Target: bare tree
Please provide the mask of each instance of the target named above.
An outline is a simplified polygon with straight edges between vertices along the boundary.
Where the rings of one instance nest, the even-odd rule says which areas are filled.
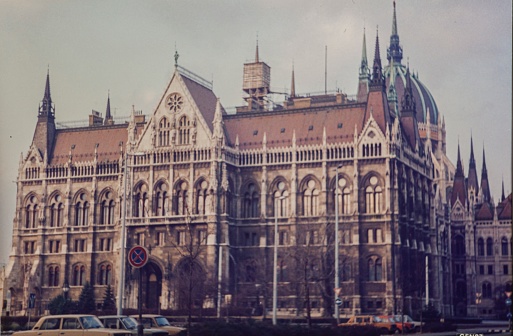
[[[180,301],[178,302],[179,306],[186,305],[188,311],[187,330],[189,336],[190,332],[192,317],[192,312],[195,299],[202,306],[203,301],[205,294],[206,273],[199,262],[199,258],[205,252],[208,233],[207,225],[202,223],[194,223],[188,209],[185,218],[185,230],[181,230],[177,232],[175,239],[170,242],[181,257],[181,259],[177,265],[178,278],[177,276],[179,296]]]

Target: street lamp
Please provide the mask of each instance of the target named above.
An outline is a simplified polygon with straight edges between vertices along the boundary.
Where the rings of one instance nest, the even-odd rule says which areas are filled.
[[[64,282],[62,289],[64,294],[65,301],[67,301],[68,297],[68,293],[70,289],[68,282],[66,282],[68,281]]]
[[[341,168],[341,164],[335,168],[336,174],[335,197],[335,239],[334,243],[335,247],[334,250],[335,256],[334,254],[335,260],[335,277],[334,281],[335,293],[339,293],[338,288],[340,287],[339,278],[339,239],[338,235],[339,229],[339,211],[338,207],[339,199],[339,176],[338,169]],[[338,304],[335,304],[335,314],[337,325],[340,324],[340,317],[339,308]]]
[[[277,249],[278,243],[278,201],[287,198],[283,195],[275,199],[275,212],[274,243],[274,247],[273,270],[273,309],[272,324],[275,325],[277,324],[277,259],[278,253]]]

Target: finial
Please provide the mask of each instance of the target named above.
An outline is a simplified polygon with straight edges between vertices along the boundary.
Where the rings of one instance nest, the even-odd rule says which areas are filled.
[[[255,63],[258,63],[259,61],[259,52],[258,37],[258,33],[257,31],[256,42],[256,46],[255,59]]]
[[[179,66],[178,65],[178,60],[179,56],[178,52],[176,48],[176,42],[175,44],[175,52],[174,56],[175,62],[175,67]]]

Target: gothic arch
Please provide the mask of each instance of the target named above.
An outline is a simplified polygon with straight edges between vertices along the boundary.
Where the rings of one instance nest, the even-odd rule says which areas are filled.
[[[180,178],[174,183],[173,188],[173,202],[172,206],[174,215],[185,215],[189,212],[188,208],[188,195],[190,191],[189,183],[185,178]]]
[[[177,307],[179,309],[184,309],[189,307],[189,303],[193,307],[201,307],[205,296],[206,295],[205,290],[206,272],[200,262],[189,257],[183,257],[177,264],[175,270],[175,295]]]
[[[297,198],[297,205],[299,210],[298,212],[304,216],[317,216],[321,214],[320,204],[321,190],[322,190],[321,183],[314,175],[310,174],[304,177],[300,183],[299,187],[300,197]]]
[[[331,179],[329,183],[329,189],[330,197],[328,201],[331,213],[335,214],[335,201],[338,195],[338,202],[337,206],[339,214],[350,214],[352,210],[351,204],[352,202],[352,189],[353,191],[352,179],[346,174],[339,171],[338,175],[338,192],[336,189],[337,178],[336,176]]]
[[[24,222],[23,227],[28,229],[29,228],[35,228],[38,226],[38,222],[40,207],[40,202],[39,198],[36,193],[30,192],[25,198],[23,202],[24,212]]]
[[[207,214],[208,206],[211,197],[209,187],[210,187],[207,178],[202,176],[197,179],[194,185],[194,213],[203,215]]]
[[[59,190],[54,190],[50,195],[48,199],[48,214],[47,218],[48,218],[47,226],[52,227],[63,227],[64,211],[64,198],[62,194]]]
[[[287,181],[283,176],[278,176],[271,182],[269,190],[270,191],[268,195],[269,215],[276,216],[284,217],[289,215],[290,211],[290,197],[291,199],[290,185]]]
[[[89,226],[90,197],[90,193],[85,189],[81,187],[74,195],[72,199],[73,226]]]
[[[96,221],[100,224],[114,224],[115,218],[115,211],[117,195],[115,191],[112,188],[108,187],[102,190],[99,195],[97,205],[98,221]]]
[[[133,217],[148,217],[150,209],[149,208],[149,191],[148,184],[144,181],[141,180],[136,183],[133,189],[132,203]]]
[[[259,186],[254,179],[247,179],[243,184],[241,188],[240,194],[242,198],[242,210],[241,217],[246,218],[254,218],[260,216],[260,198],[261,194]]]
[[[153,212],[155,216],[165,216],[169,214],[169,196],[170,194],[169,185],[166,179],[161,178],[154,184],[153,193]]]
[[[364,205],[364,212],[368,214],[378,214],[384,212],[384,181],[380,174],[373,171],[367,174],[362,178],[361,189],[361,196],[363,199],[361,203]]]

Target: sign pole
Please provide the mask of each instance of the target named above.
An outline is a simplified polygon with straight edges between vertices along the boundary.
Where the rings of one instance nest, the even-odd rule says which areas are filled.
[[[137,336],[144,336],[144,333],[142,321],[142,269],[148,261],[148,257],[149,255],[147,250],[142,246],[135,246],[130,249],[128,256],[128,260],[131,266],[138,269],[139,274],[138,295],[138,313]]]
[[[143,326],[142,321],[142,268],[138,268],[139,276],[138,297],[138,314],[139,316],[137,328],[137,335],[140,336],[144,336]]]

